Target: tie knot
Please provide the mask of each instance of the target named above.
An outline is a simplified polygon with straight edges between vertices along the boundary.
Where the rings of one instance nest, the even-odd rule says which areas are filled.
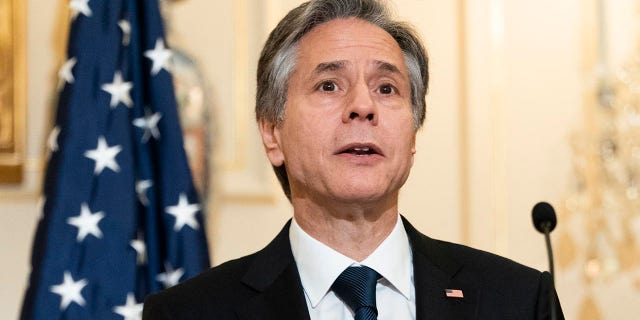
[[[365,266],[359,266],[357,267],[349,267],[343,271],[333,284],[331,288],[338,297],[347,304],[356,315],[356,320],[358,318],[359,308],[368,307],[361,311],[373,312],[377,315],[375,291],[377,282],[381,277],[375,270]]]

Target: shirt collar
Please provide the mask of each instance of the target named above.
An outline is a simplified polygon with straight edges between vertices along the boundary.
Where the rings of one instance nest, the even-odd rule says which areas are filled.
[[[413,270],[411,250],[406,232],[399,216],[395,227],[386,239],[376,248],[372,254],[360,263],[345,256],[310,236],[299,226],[294,217],[290,227],[289,234],[292,252],[298,268],[303,288],[308,297],[312,307],[315,308],[329,291],[331,286],[337,277],[348,267],[352,265],[365,265],[375,270],[406,298],[411,299],[411,283],[413,275]]]
[[[371,255],[360,263],[375,270],[394,287],[408,300],[411,296],[411,286],[413,275],[413,265],[411,249],[406,231],[399,216],[398,216],[396,224],[394,228],[387,238],[381,243]]]

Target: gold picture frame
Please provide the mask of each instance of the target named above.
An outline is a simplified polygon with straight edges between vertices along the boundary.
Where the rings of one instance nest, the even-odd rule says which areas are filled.
[[[0,0],[0,184],[17,184],[22,182],[23,174],[25,141],[26,91],[26,53],[25,49],[26,35],[25,31],[26,17],[25,5],[23,0]]]

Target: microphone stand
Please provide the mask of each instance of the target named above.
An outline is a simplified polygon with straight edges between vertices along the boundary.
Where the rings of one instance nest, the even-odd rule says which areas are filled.
[[[544,233],[548,255],[549,267],[550,275],[551,273],[552,288],[549,292],[549,301],[551,305],[550,307],[551,315],[552,320],[557,320],[556,309],[556,304],[554,292],[555,285],[554,270],[554,264],[552,248],[551,243],[550,236],[551,222],[543,222],[542,226]]]

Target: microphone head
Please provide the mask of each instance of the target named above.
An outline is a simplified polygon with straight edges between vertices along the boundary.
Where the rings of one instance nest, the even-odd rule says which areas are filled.
[[[553,207],[549,203],[545,202],[538,202],[534,207],[532,211],[532,217],[534,226],[540,233],[545,233],[545,228],[548,228],[548,232],[553,231],[556,226],[557,222],[556,215]]]

